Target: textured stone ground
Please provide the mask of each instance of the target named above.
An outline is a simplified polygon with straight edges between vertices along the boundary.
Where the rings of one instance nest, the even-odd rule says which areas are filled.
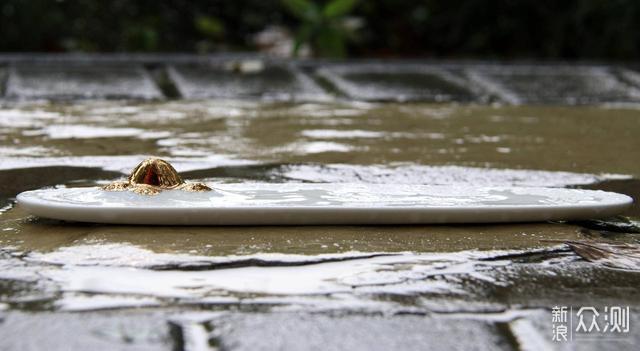
[[[634,68],[619,65],[558,63],[537,64],[525,63],[498,64],[488,62],[410,61],[377,61],[337,62],[307,61],[293,62],[247,55],[192,56],[184,55],[63,55],[4,55],[0,57],[0,63],[4,80],[4,97],[8,99],[52,99],[105,98],[157,99],[176,98],[197,99],[220,98],[258,99],[281,101],[322,101],[340,99],[349,99],[363,101],[405,101],[485,103],[578,105],[640,103],[640,75]]]
[[[3,83],[0,117],[0,349],[186,350],[327,349],[382,350],[395,349],[524,350],[537,349],[636,350],[640,309],[638,273],[586,262],[562,244],[545,240],[591,240],[638,244],[634,229],[640,215],[637,204],[627,214],[631,224],[603,226],[597,223],[544,223],[450,226],[228,227],[136,227],[67,223],[31,217],[13,204],[17,192],[48,186],[95,186],[120,178],[148,154],[169,159],[186,178],[215,182],[321,182],[545,186],[608,189],[640,197],[638,77],[633,68],[610,65],[548,65],[447,62],[282,62],[245,57],[144,56],[0,56],[0,78]],[[630,306],[631,331],[614,339],[607,335],[578,335],[572,343],[552,342],[551,308],[558,306]]]

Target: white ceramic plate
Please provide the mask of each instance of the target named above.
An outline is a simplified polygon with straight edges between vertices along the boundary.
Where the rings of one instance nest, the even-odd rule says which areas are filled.
[[[340,184],[297,184],[249,183],[245,184],[217,184],[212,186],[216,191],[195,193],[174,190],[166,191],[154,196],[139,195],[131,192],[110,192],[97,188],[71,188],[47,189],[23,192],[17,198],[19,205],[32,214],[43,217],[73,221],[105,223],[159,225],[300,225],[460,223],[513,222],[602,218],[618,214],[631,205],[632,199],[625,195],[609,192],[558,188],[430,186],[422,185]]]

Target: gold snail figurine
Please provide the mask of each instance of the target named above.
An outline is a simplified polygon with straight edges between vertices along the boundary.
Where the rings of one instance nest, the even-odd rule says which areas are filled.
[[[131,191],[138,194],[147,195],[155,195],[164,190],[179,190],[197,192],[213,190],[203,183],[186,183],[172,166],[167,162],[161,159],[155,158],[148,158],[140,163],[132,172],[127,181],[117,181],[104,186],[103,189],[109,191]]]

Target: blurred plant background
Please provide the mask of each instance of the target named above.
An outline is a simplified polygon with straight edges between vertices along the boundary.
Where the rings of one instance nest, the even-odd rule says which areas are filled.
[[[352,39],[356,36],[355,32],[360,26],[360,21],[356,18],[350,18],[346,16],[352,12],[358,0],[332,0],[323,4],[320,4],[311,0],[281,0],[291,14],[297,18],[301,23],[298,28],[293,45],[293,55],[297,56],[302,46],[306,44],[311,46],[315,54],[319,56],[340,57],[346,56],[346,46],[348,37]]]
[[[105,1],[85,0],[1,0],[0,5],[0,52],[196,52],[245,51],[257,50],[283,56],[295,54],[322,57],[404,57],[561,58],[612,59],[631,60],[640,57],[640,0],[425,0],[421,1],[401,0],[358,1],[354,0],[271,0],[222,1],[116,0]]]

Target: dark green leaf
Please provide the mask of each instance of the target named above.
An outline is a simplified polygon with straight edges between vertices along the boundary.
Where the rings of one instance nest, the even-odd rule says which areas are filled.
[[[202,33],[208,36],[213,37],[217,37],[221,36],[224,32],[224,26],[222,22],[216,18],[211,16],[200,16],[195,19],[195,25],[198,30]]]
[[[291,14],[301,19],[308,19],[311,15],[314,10],[315,4],[313,4],[311,0],[281,0],[282,3],[287,9]]]
[[[358,0],[332,0],[324,7],[323,12],[323,16],[326,18],[335,18],[343,16],[349,13],[354,7],[357,4]]]
[[[345,57],[346,53],[344,33],[334,27],[323,27],[318,33],[315,43],[315,48],[320,56],[328,57],[341,58]]]

